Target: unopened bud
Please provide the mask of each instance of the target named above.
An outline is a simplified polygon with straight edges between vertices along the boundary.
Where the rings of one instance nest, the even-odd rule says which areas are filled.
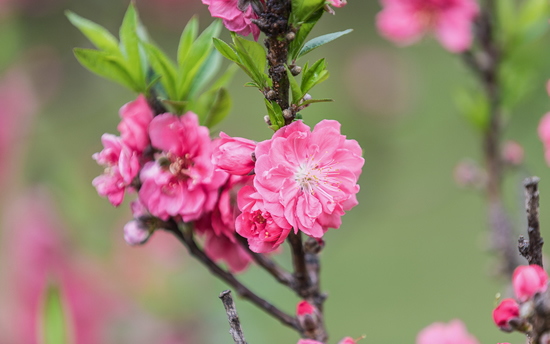
[[[289,42],[294,40],[296,36],[294,32],[289,32],[286,36],[286,40],[289,41]]]
[[[296,311],[297,320],[301,327],[303,329],[307,332],[315,330],[317,325],[319,322],[319,314],[316,308],[305,300],[303,300],[297,304]]]
[[[302,67],[298,66],[294,66],[291,70],[292,75],[295,76],[299,75],[302,71]]]
[[[266,98],[270,100],[272,100],[276,98],[277,96],[276,92],[273,90],[269,90],[266,95]]]
[[[269,125],[270,127],[272,124],[268,115],[267,115],[263,117],[265,118],[264,119],[265,123]]]
[[[283,111],[283,117],[288,120],[291,119],[293,119],[293,114],[291,110],[290,109],[286,109],[284,110]]]
[[[524,157],[524,150],[522,146],[518,143],[514,141],[507,141],[504,145],[502,149],[502,157],[503,161],[513,166],[517,166],[523,163]]]
[[[516,300],[510,298],[502,301],[498,307],[493,311],[493,319],[495,323],[501,330],[506,331],[511,331],[512,329],[509,323],[512,319],[519,317],[519,306]]]
[[[154,230],[151,230],[143,221],[138,219],[134,219],[126,224],[124,227],[124,238],[127,243],[132,246],[143,245],[148,241],[152,234]]]

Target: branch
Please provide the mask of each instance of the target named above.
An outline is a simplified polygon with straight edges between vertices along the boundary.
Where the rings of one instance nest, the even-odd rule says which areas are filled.
[[[269,273],[280,283],[296,291],[296,281],[294,277],[289,272],[285,270],[281,267],[275,262],[264,255],[251,251],[246,238],[243,237],[235,233],[235,236],[242,246],[254,260],[257,264]]]
[[[537,264],[535,265],[543,266],[542,249],[544,242],[543,238],[541,237],[539,219],[539,197],[538,184],[540,180],[538,177],[531,177],[524,180],[525,194],[526,199],[525,204],[527,216],[528,230],[529,241],[526,241],[523,236],[520,236],[518,245],[519,247],[520,254],[527,259],[530,265]]]
[[[280,310],[254,293],[239,281],[229,272],[221,268],[207,256],[205,252],[199,248],[194,240],[192,231],[188,230],[182,232],[174,220],[170,220],[161,227],[171,232],[177,237],[180,242],[186,246],[190,254],[198,260],[209,269],[211,273],[223,280],[236,290],[241,297],[248,300],[278,320],[285,325],[292,328],[301,333],[301,330],[295,318]]]
[[[226,311],[227,316],[230,326],[230,334],[232,335],[233,339],[236,344],[247,344],[242,330],[241,325],[237,311],[230,290],[225,290],[227,291],[222,292],[219,297],[222,301]]]
[[[296,235],[292,229],[288,237],[288,241],[291,247],[292,251],[292,258],[294,269],[294,276],[296,280],[298,292],[300,296],[305,297],[309,296],[308,289],[309,287],[308,274],[306,266],[304,248],[303,250],[302,235],[300,230]]]

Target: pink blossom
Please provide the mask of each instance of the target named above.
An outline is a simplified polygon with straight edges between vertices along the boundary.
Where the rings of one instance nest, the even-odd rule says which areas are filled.
[[[544,292],[547,290],[548,276],[544,269],[537,265],[529,265],[527,266],[520,266],[515,269],[513,276],[513,287],[517,298],[520,302],[524,302],[532,298],[535,294]]]
[[[114,206],[119,206],[123,200],[126,187],[130,185],[139,172],[140,164],[136,153],[131,151],[123,145],[120,138],[110,134],[104,134],[101,139],[104,147],[102,151],[93,155],[93,159],[99,164],[105,167],[104,173],[96,178],[92,181],[93,186],[97,189],[99,195],[103,197],[107,197]]]
[[[117,128],[120,131],[123,144],[129,148],[141,154],[149,144],[148,127],[154,116],[153,112],[149,106],[145,97],[140,94],[136,100],[126,104],[121,108],[119,113],[121,120]]]
[[[255,151],[256,159],[254,185],[262,201],[259,205],[263,213],[270,213],[276,225],[282,227],[276,231],[277,239],[287,235],[287,221],[296,231],[301,230],[306,234],[315,237],[321,237],[328,228],[339,228],[341,224],[341,216],[357,204],[356,194],[359,190],[357,183],[364,161],[361,148],[355,140],[348,140],[341,134],[339,121],[323,120],[315,126],[313,131],[301,121],[297,121],[277,131],[271,139],[258,143]],[[285,221],[279,219],[284,215]],[[277,240],[276,244],[283,241]],[[271,232],[267,237],[271,238]]]
[[[322,344],[324,343],[315,340],[307,339],[300,339],[297,344]]]
[[[503,161],[511,165],[517,166],[523,163],[525,153],[523,148],[518,142],[509,140],[505,142],[502,151],[502,157]]]
[[[401,44],[410,44],[416,42],[429,31],[433,31],[437,38],[446,49],[454,53],[459,53],[468,49],[472,43],[472,24],[479,11],[479,7],[475,0],[381,0],[383,10],[377,15],[377,26],[381,34],[391,40]]]
[[[448,324],[437,322],[432,324],[425,328],[417,335],[416,344],[439,344],[443,343],[448,344],[479,344],[478,340],[473,336],[469,334],[463,322],[459,320],[453,320]]]
[[[254,168],[255,163],[252,159],[252,153],[254,152],[256,145],[254,141],[242,138],[232,138],[221,131],[220,136],[219,144],[213,153],[212,161],[217,168],[230,174],[239,175],[248,175]]]
[[[333,6],[339,8],[343,7],[347,4],[347,0],[326,0]]]
[[[248,243],[250,248],[253,252],[262,253],[270,252],[278,248],[284,241],[290,232],[292,227],[286,219],[285,219],[282,206],[272,206],[273,212],[268,211],[263,198],[252,186],[246,186],[238,193],[238,204],[239,208],[243,213],[237,217],[236,224],[237,233],[248,239]]]
[[[257,42],[260,32],[259,28],[251,21],[258,18],[251,5],[243,12],[238,7],[238,0],[202,0],[203,4],[207,5],[212,16],[223,19],[224,24],[228,30],[233,31],[243,36],[248,36],[251,32]]]
[[[222,172],[214,172],[214,166],[211,162],[212,146],[208,128],[199,125],[197,114],[189,112],[180,117],[167,113],[155,117],[149,126],[149,130],[152,146],[162,151],[162,156],[154,162],[147,162],[141,172],[140,177],[143,184],[139,192],[139,198],[152,215],[166,220],[171,216],[181,216],[184,222],[196,220],[203,214],[212,210],[217,199],[217,188],[225,183],[228,175]]]
[[[539,124],[538,129],[538,134],[540,139],[543,143],[543,144],[545,151],[545,158],[548,165],[550,165],[550,112],[545,115],[544,115]]]
[[[297,305],[296,309],[296,313],[298,316],[302,316],[308,314],[312,315],[315,311],[315,307],[313,306],[308,302],[304,300],[301,300]]]
[[[142,245],[148,241],[152,234],[155,228],[150,226],[146,223],[147,219],[146,217],[150,215],[147,210],[142,203],[138,200],[131,202],[131,207],[134,218],[135,219],[127,223],[124,227],[124,238],[127,243],[131,246]]]
[[[356,340],[350,337],[346,337],[342,339],[338,344],[356,344],[357,342]]]
[[[503,300],[499,305],[493,312],[493,319],[496,325],[500,328],[506,330],[510,330],[510,324],[509,326],[508,321],[519,316],[519,306],[515,299],[508,298]]]
[[[250,185],[252,182],[252,176],[230,176],[219,192],[219,197],[215,206],[212,212],[205,215],[195,222],[195,229],[200,233],[206,235],[205,246],[205,251],[210,258],[215,261],[224,261],[228,266],[231,271],[236,273],[244,271],[248,266],[252,260],[250,256],[235,238],[235,221],[240,212],[236,205],[236,193],[245,185]],[[220,173],[226,174],[222,172],[216,172]]]

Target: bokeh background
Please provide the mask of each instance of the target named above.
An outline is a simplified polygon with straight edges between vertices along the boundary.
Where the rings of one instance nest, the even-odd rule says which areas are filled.
[[[46,286],[58,286],[80,343],[186,344],[231,343],[225,313],[217,295],[226,287],[187,255],[185,249],[167,234],[158,232],[145,247],[132,248],[123,243],[122,227],[131,216],[126,203],[118,210],[98,196],[90,181],[102,171],[90,157],[101,149],[100,136],[105,132],[116,132],[119,108],[136,96],[121,87],[89,73],[72,57],[72,47],[91,47],[83,35],[66,20],[63,12],[67,8],[116,32],[129,1],[123,0],[0,0],[0,194],[2,226],[0,236],[0,344],[35,343]],[[456,164],[465,158],[481,162],[480,137],[465,121],[455,105],[456,91],[475,83],[459,59],[443,50],[432,38],[410,48],[398,48],[378,37],[373,20],[380,7],[376,0],[352,0],[334,16],[325,15],[312,36],[353,28],[354,32],[310,54],[310,60],[327,56],[331,78],[316,89],[314,96],[335,98],[336,102],[311,106],[301,114],[310,126],[325,118],[340,120],[343,132],[361,144],[366,162],[360,184],[359,205],[346,216],[341,230],[329,230],[322,258],[322,288],[330,293],[326,306],[326,319],[333,343],[346,335],[357,337],[366,333],[365,343],[413,343],[418,331],[432,322],[461,318],[481,343],[524,342],[524,338],[501,333],[492,323],[491,315],[497,291],[506,294],[507,281],[494,276],[496,263],[489,252],[484,196],[477,191],[459,187],[452,176]],[[528,47],[534,72],[526,97],[507,115],[508,127],[504,135],[525,147],[525,165],[506,174],[505,195],[512,220],[518,232],[524,231],[522,178],[534,174],[541,177],[541,218],[543,236],[550,236],[550,175],[536,131],[538,121],[550,108],[544,85],[550,74],[550,36]],[[200,0],[136,0],[141,17],[151,35],[164,50],[174,55],[181,31],[192,14],[199,13],[201,30],[213,20]],[[217,130],[262,141],[272,134],[263,121],[265,108],[261,96],[253,89],[241,87],[248,79],[239,71],[230,88],[234,106],[230,116]],[[258,344],[296,343],[298,336],[243,300],[236,301],[248,342]],[[293,313],[297,298],[271,280],[264,272],[252,266],[242,277],[256,292]],[[289,267],[286,247],[277,259]],[[228,41],[228,31],[221,37]]]

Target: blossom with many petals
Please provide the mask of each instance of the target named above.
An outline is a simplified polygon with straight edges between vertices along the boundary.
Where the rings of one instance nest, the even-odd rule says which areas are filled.
[[[120,132],[122,141],[127,147],[139,153],[143,152],[150,142],[149,140],[148,127],[154,116],[152,109],[149,106],[146,99],[142,94],[136,100],[126,104],[120,109],[119,113],[121,120],[117,128]]]
[[[510,320],[519,316],[519,306],[515,299],[508,298],[503,300],[499,305],[493,312],[493,319],[496,325],[500,328],[506,330],[510,330],[509,320]]]
[[[377,26],[382,35],[389,39],[398,43],[405,44],[413,43],[420,39],[426,32],[433,31],[437,38],[446,49],[454,53],[459,53],[468,49],[472,43],[472,24],[479,11],[479,7],[475,0],[380,0],[384,8],[377,16]]]
[[[243,36],[247,36],[252,33],[255,40],[257,41],[260,33],[259,28],[252,21],[253,19],[257,19],[258,17],[250,5],[245,9],[239,9],[238,0],[202,0],[203,4],[207,5],[212,16],[223,19],[224,24],[228,30],[233,31]]]
[[[97,190],[99,195],[103,197],[107,197],[110,202],[115,206],[120,205],[123,200],[126,187],[130,185],[139,172],[140,166],[139,160],[135,152],[132,151],[123,144],[120,138],[110,134],[104,134],[101,139],[104,147],[102,151],[93,155],[93,159],[99,164],[105,167],[104,173],[93,180],[92,183]]]
[[[441,323],[440,322],[434,323],[425,328],[417,335],[416,344],[439,344],[443,343],[448,344],[479,344],[478,340],[468,332],[462,321],[458,320],[452,320],[449,324]]]
[[[347,140],[345,136],[341,135],[339,122],[331,120],[323,120],[314,127],[313,131],[301,121],[297,121],[277,131],[271,139],[258,143],[255,151],[256,159],[254,184],[262,203],[262,213],[269,213],[280,228],[276,232],[277,244],[282,234],[286,235],[287,222],[297,231],[301,229],[305,234],[315,237],[321,237],[328,228],[339,228],[341,224],[341,216],[357,204],[356,194],[360,190],[357,184],[364,162],[360,145],[354,140]],[[271,239],[271,232],[265,236]],[[261,236],[258,240],[265,240]],[[282,215],[286,221],[282,221]]]
[[[517,298],[520,302],[524,302],[528,300],[538,293],[541,293],[547,290],[548,284],[548,276],[544,269],[537,265],[530,265],[526,266],[520,266],[515,269],[513,276],[513,287]]]
[[[166,220],[171,216],[181,216],[184,222],[196,220],[204,213],[212,210],[217,199],[218,188],[225,183],[227,176],[223,171],[215,173],[214,166],[211,162],[212,146],[208,128],[199,125],[197,114],[189,112],[180,117],[167,113],[155,117],[149,125],[149,130],[152,146],[162,151],[162,156],[155,161],[146,163],[142,170],[140,175],[142,186],[139,192],[139,198],[152,215]]]
[[[220,136],[219,145],[214,150],[212,158],[212,162],[215,164],[217,168],[233,175],[248,175],[254,168],[255,163],[252,159],[252,153],[254,152],[256,145],[254,141],[242,138],[232,138],[221,131]]]
[[[339,8],[343,7],[347,4],[347,0],[326,0],[333,6]]]

